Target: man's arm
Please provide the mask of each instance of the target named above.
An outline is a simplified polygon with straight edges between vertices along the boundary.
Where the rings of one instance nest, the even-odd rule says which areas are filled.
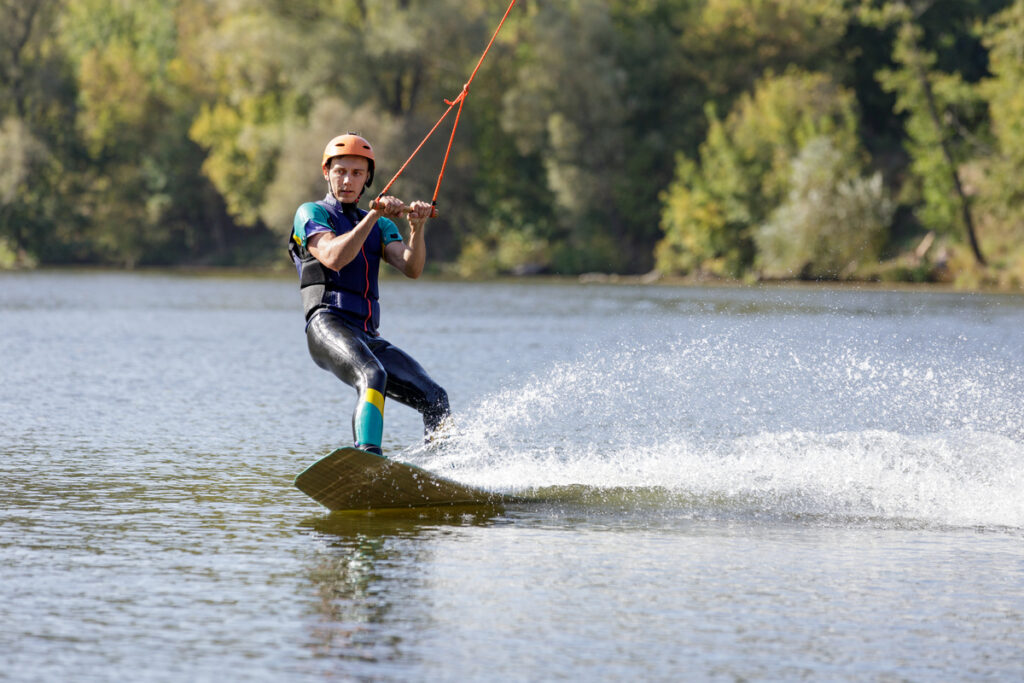
[[[397,241],[388,243],[384,248],[384,257],[387,262],[408,277],[414,279],[418,278],[422,273],[425,265],[426,249],[424,236],[425,230],[425,224],[432,211],[431,205],[423,201],[412,202],[409,208],[408,220],[410,227],[410,234],[408,243]]]
[[[353,260],[359,252],[372,227],[379,216],[377,212],[371,210],[352,230],[339,235],[326,232],[322,232],[312,235],[307,242],[307,247],[310,253],[325,266],[335,271],[339,270]]]
[[[353,229],[340,235],[324,232],[315,234],[308,239],[307,246],[310,253],[325,266],[335,271],[339,270],[352,261],[358,254],[377,219],[382,216],[397,216],[402,214],[405,205],[398,199],[391,197],[385,197],[379,200],[380,208],[372,208]]]

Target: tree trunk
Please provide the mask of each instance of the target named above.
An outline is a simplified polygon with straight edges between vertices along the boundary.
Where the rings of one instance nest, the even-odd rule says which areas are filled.
[[[918,66],[918,75],[928,107],[929,115],[935,125],[943,155],[947,163],[952,181],[960,202],[961,213],[970,246],[978,264],[986,267],[987,263],[981,252],[977,239],[972,216],[968,199],[963,189],[956,164],[946,137],[930,83],[924,70]]]

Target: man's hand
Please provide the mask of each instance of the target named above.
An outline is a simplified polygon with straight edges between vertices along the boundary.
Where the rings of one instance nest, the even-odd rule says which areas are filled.
[[[396,219],[410,212],[411,209],[404,204],[401,200],[393,196],[384,196],[375,200],[372,208],[385,217],[392,219]]]
[[[431,216],[433,208],[431,204],[425,201],[414,201],[408,208],[408,218],[411,228],[415,230],[422,228],[426,221]]]
[[[384,259],[408,277],[415,279],[422,274],[425,262],[426,252],[424,225],[433,212],[433,206],[425,201],[416,201],[408,206],[403,206],[402,212],[407,214],[410,230],[407,243],[399,240],[388,243],[384,248]]]

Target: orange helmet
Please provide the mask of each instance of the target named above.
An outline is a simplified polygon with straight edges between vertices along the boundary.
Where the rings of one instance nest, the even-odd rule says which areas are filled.
[[[365,187],[369,187],[372,183],[375,163],[373,149],[367,140],[359,135],[352,133],[347,133],[335,137],[329,141],[324,150],[322,162],[322,169],[326,170],[330,161],[334,157],[351,155],[364,157],[369,160],[368,177]]]

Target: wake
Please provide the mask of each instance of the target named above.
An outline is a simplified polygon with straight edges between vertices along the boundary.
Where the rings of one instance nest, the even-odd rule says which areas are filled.
[[[489,396],[459,418],[458,429],[442,450],[410,453],[424,467],[469,484],[516,494],[551,489],[607,491],[629,489],[664,492],[663,499],[731,505],[755,513],[913,521],[930,524],[1024,528],[1024,382],[1019,368],[947,347],[923,348],[909,357],[897,342],[836,344],[798,352],[795,340],[779,339],[770,344],[723,337],[584,353],[574,362],[560,363]]]

